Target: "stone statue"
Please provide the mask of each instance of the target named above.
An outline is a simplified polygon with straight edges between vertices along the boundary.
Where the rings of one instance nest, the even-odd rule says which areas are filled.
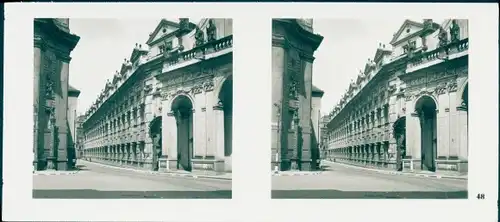
[[[189,28],[189,19],[187,18],[180,18],[179,21],[179,27],[180,29],[184,29],[185,30]]]
[[[431,19],[424,19],[423,22],[424,29],[432,29],[433,20]]]
[[[440,27],[438,37],[439,41],[439,45],[440,47],[444,46],[448,44],[448,34],[444,28]]]
[[[294,77],[291,77],[289,83],[289,95],[291,99],[297,99],[297,82]]]
[[[53,81],[49,78],[47,78],[47,81],[45,86],[46,90],[45,92],[46,98],[51,99],[53,99],[54,95],[53,86],[54,85]]]
[[[208,26],[206,30],[207,36],[207,42],[215,41],[216,39],[216,27],[214,23],[213,19],[209,19],[208,22],[209,22]]]
[[[204,38],[204,34],[202,30],[198,27],[196,27],[195,38],[195,45],[198,46],[203,45],[205,41]]]
[[[450,32],[451,42],[456,42],[460,40],[460,28],[458,24],[457,20],[453,19],[452,22],[452,24],[450,28]]]

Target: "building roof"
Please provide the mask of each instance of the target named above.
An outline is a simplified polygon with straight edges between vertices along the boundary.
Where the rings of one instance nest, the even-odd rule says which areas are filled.
[[[68,96],[73,96],[78,97],[81,92],[81,91],[75,88],[70,85],[68,85]]]
[[[313,85],[312,86],[312,92],[313,96],[315,96],[322,97],[324,93],[324,91]]]

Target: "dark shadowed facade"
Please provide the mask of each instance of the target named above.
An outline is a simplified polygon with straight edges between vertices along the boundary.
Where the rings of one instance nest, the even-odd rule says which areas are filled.
[[[56,170],[66,170],[71,168],[72,151],[73,147],[69,139],[71,133],[68,122],[68,95],[73,95],[73,91],[69,89],[68,83],[69,73],[70,53],[76,46],[80,38],[70,33],[69,26],[69,19],[34,19],[34,127],[34,145],[33,149],[34,155],[34,168],[37,170],[43,170],[47,169]]]
[[[313,53],[319,46],[323,37],[313,33],[312,20],[308,19],[272,19],[272,26],[272,133],[272,168],[279,166],[279,170],[315,170],[319,155],[318,139],[314,129],[314,123],[312,110],[313,92],[321,90],[313,90],[312,79],[312,67],[314,59]]]

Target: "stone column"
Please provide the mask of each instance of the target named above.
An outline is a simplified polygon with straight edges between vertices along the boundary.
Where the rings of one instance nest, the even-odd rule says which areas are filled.
[[[281,157],[277,154],[282,154],[282,147],[287,147],[282,145],[287,143],[286,139],[282,138],[283,132],[287,132],[287,129],[284,130],[282,118],[283,118],[283,110],[285,109],[283,99],[283,77],[285,74],[284,70],[285,56],[285,52],[281,45],[274,41],[275,36],[273,36],[272,59],[272,97],[271,124],[271,160],[274,164],[273,163],[273,168],[280,165]]]
[[[167,158],[167,170],[176,170],[177,168],[177,124],[174,113],[170,112],[168,112],[164,120],[164,126],[166,127],[161,129],[164,130],[164,134],[166,139],[166,144],[164,151],[168,154]]]
[[[437,123],[436,127],[437,133],[437,154],[436,159],[447,159],[450,155],[451,141],[450,134],[450,126],[451,128],[450,121],[450,111],[452,111],[448,105],[450,102],[450,98],[448,94],[439,94],[438,97],[439,103],[439,107],[437,107],[438,112],[436,113]]]
[[[134,165],[137,164],[137,159],[138,161],[137,154],[138,148],[138,144],[137,142],[133,142],[132,145],[132,154],[133,152],[132,160]]]
[[[206,116],[207,112],[206,107],[206,101],[207,99],[205,93],[199,93],[195,95],[196,105],[197,106],[195,112],[196,114],[194,118],[193,116],[195,128],[197,130],[193,130],[194,134],[194,148],[195,146],[194,155],[196,156],[200,156],[205,159],[207,155],[207,130],[208,132],[207,125],[207,121]]]
[[[417,166],[420,167],[421,153],[421,144],[420,146],[421,140],[420,120],[418,114],[414,112],[412,113],[408,112],[406,116],[406,136],[405,134],[406,142],[406,147],[407,151],[406,152],[408,156],[412,158],[413,164],[413,169]],[[407,106],[408,111],[414,110],[413,105],[409,102],[407,102]]]
[[[220,102],[214,106],[213,107],[213,114],[215,124],[213,129],[215,136],[214,135],[215,143],[215,159],[216,163],[214,165],[214,170],[218,172],[223,172],[224,170],[224,135],[224,117],[223,106]]]

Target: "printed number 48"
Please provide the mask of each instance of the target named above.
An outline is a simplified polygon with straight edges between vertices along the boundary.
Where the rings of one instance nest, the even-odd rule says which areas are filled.
[[[477,194],[476,198],[479,199],[485,199],[485,194],[481,193],[480,193],[478,194]]]

